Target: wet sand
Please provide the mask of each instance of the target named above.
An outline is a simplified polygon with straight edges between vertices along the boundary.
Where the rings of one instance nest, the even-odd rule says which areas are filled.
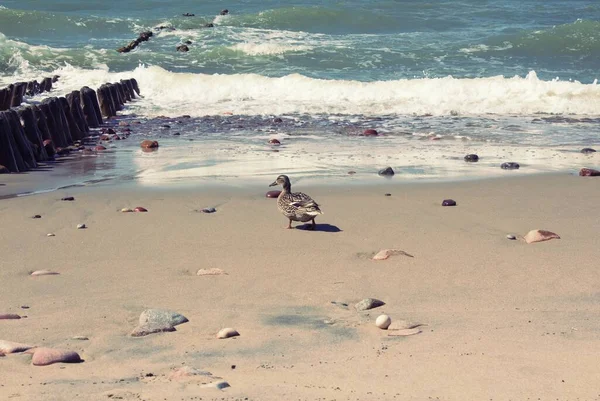
[[[301,182],[291,188],[308,193],[320,203],[325,214],[317,218],[317,231],[283,229],[288,221],[277,211],[276,201],[263,197],[273,176],[262,186],[239,188],[144,188],[136,186],[95,186],[0,200],[0,313],[16,313],[28,318],[0,321],[0,339],[78,351],[84,363],[31,366],[31,355],[11,354],[0,358],[0,398],[30,400],[113,400],[421,400],[594,399],[600,397],[596,350],[600,348],[597,320],[600,311],[597,237],[600,225],[594,206],[600,201],[600,180],[564,174],[520,177],[448,183],[394,184],[393,180],[370,186],[306,186]],[[176,311],[190,319],[173,332],[130,338],[141,312],[151,307]],[[425,324],[418,335],[392,338],[374,325],[375,318],[385,312],[396,322],[403,320]],[[506,239],[507,234],[523,235],[538,227],[558,233],[562,239],[533,244]],[[171,371],[184,365],[213,373],[181,380],[168,378]],[[368,296],[385,301],[385,306],[359,313],[352,306]],[[399,249],[413,256],[395,255],[384,261],[369,260],[374,253],[385,248]],[[223,340],[216,339],[216,333],[225,326],[237,329],[241,336]],[[202,387],[203,383],[216,382],[220,377],[232,386],[223,390]],[[196,276],[197,269],[221,268],[227,275]],[[55,270],[61,275],[30,277],[27,273],[42,269]],[[119,213],[135,206],[147,207],[148,213]],[[452,197],[459,205],[442,208],[441,201]],[[209,215],[195,211],[212,206],[218,211]],[[75,196],[75,202],[60,201],[63,196]],[[82,222],[88,229],[75,229]]]

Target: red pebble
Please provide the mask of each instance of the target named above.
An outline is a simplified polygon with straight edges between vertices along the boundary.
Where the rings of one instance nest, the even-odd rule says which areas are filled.
[[[280,195],[281,191],[270,191],[266,193],[266,197],[269,198],[276,198]]]
[[[146,208],[142,207],[136,207],[135,209],[134,207],[134,212],[148,212],[148,210]]]
[[[274,145],[279,145],[282,143],[279,140],[275,139],[270,139],[269,142],[269,144]]]
[[[10,320],[21,319],[21,316],[20,316],[16,314],[12,314],[8,313],[6,314],[0,314],[0,320]]]
[[[378,132],[376,130],[372,129],[368,129],[363,132],[363,136],[378,136]]]
[[[582,168],[579,173],[579,176],[600,176],[600,171],[592,169],[586,168]]]
[[[99,145],[95,147],[95,150],[98,151],[103,151],[107,149],[107,148],[101,145]]]

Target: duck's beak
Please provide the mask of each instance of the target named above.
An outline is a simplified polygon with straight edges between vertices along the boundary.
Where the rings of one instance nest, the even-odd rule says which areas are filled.
[[[272,183],[268,186],[270,187],[279,185],[276,181]]]

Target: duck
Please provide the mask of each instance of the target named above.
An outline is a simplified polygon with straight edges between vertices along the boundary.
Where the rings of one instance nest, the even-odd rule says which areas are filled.
[[[275,186],[282,185],[283,189],[277,199],[277,205],[280,212],[289,219],[289,223],[286,229],[292,229],[292,221],[306,222],[312,220],[312,225],[308,228],[312,230],[316,229],[315,217],[323,213],[320,209],[319,205],[307,194],[300,192],[293,193],[291,190],[291,184],[288,176],[284,175],[279,175],[275,181],[269,185],[270,187]]]

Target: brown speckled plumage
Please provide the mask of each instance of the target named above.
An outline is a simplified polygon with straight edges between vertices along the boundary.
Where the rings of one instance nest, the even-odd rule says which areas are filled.
[[[293,221],[306,222],[312,220],[311,230],[315,228],[316,224],[314,220],[317,215],[322,214],[318,204],[309,196],[301,192],[292,193],[289,179],[286,175],[280,175],[270,186],[282,185],[283,189],[277,200],[278,210],[290,220],[287,228],[292,228],[291,223]]]

